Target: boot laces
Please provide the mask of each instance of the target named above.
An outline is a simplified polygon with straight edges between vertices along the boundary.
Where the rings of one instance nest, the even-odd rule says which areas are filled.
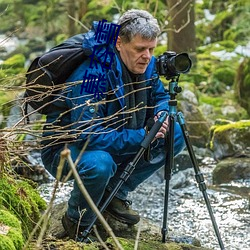
[[[128,207],[132,205],[132,201],[130,200],[124,200],[123,203],[126,209],[130,208]]]

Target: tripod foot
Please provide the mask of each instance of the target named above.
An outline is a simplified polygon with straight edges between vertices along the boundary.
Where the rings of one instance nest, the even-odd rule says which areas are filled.
[[[166,228],[162,228],[162,232],[161,230],[162,234],[162,242],[165,243],[166,242],[166,238],[168,231],[168,229]]]

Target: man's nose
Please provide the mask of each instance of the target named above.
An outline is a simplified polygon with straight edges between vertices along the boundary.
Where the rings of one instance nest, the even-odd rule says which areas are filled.
[[[151,58],[151,54],[148,48],[147,50],[145,50],[142,56],[144,59],[150,59]]]

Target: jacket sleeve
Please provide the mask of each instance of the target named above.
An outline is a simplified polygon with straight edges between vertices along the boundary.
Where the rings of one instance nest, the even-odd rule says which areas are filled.
[[[105,126],[106,121],[111,118],[105,116],[106,107],[105,101],[95,99],[92,94],[81,92],[82,80],[86,67],[83,66],[78,68],[77,72],[74,72],[72,76],[68,80],[69,82],[79,80],[79,83],[73,87],[69,87],[67,91],[67,103],[71,110],[70,112],[71,120],[71,130],[76,136],[79,147],[83,147],[86,142],[87,144],[87,150],[103,150],[115,155],[120,155],[136,153],[140,147],[140,144],[143,140],[146,133],[144,129],[136,129],[138,130],[126,129],[118,130]]]

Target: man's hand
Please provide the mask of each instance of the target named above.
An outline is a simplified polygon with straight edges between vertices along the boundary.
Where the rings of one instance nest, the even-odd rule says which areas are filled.
[[[169,128],[168,115],[167,117],[163,123],[161,127],[157,133],[155,137],[156,138],[154,139],[165,138],[166,133],[168,132]],[[165,111],[160,111],[154,118],[155,122],[157,121],[160,116],[162,112],[163,112]]]

